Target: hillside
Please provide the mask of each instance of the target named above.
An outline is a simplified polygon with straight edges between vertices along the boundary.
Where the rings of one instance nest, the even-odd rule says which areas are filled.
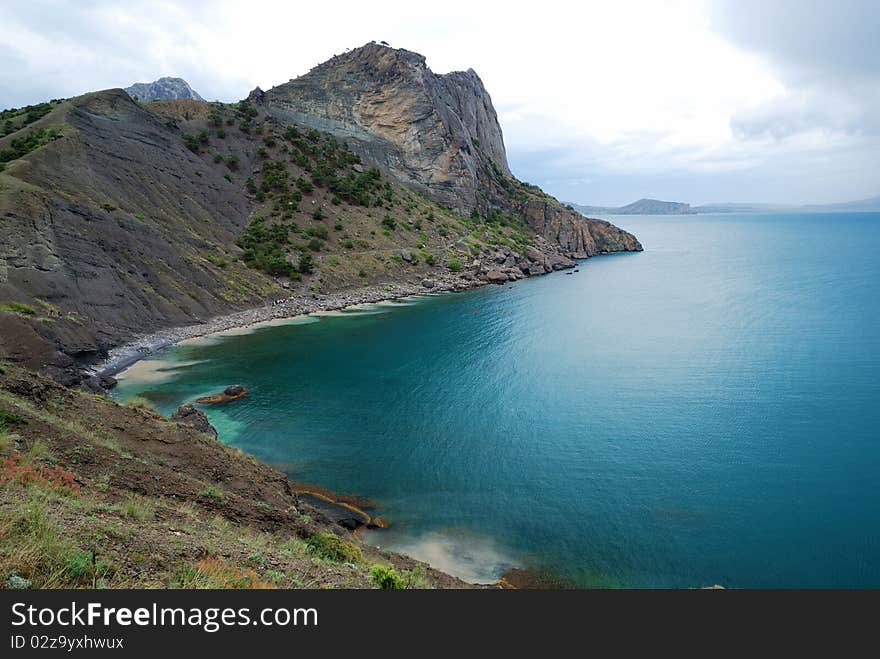
[[[600,214],[629,215],[659,215],[682,214],[691,214],[695,212],[688,203],[664,201],[653,199],[641,199],[628,205],[619,207],[609,207],[587,206],[575,204],[570,204],[583,215]]]
[[[302,78],[231,106],[183,99],[137,104],[123,90],[109,90],[10,112],[11,130],[0,142],[0,356],[47,370],[62,383],[78,383],[82,368],[103,358],[109,348],[154,330],[197,322],[283,296],[314,296],[341,290],[435,280],[440,288],[459,288],[519,278],[573,265],[572,259],[613,251],[642,249],[634,237],[606,222],[586,220],[537,188],[509,176],[501,133],[488,95],[474,72],[435,77],[416,54],[371,44],[323,64]]]

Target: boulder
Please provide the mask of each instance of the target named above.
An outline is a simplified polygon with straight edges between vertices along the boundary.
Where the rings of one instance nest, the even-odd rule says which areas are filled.
[[[191,426],[199,431],[211,435],[215,440],[218,436],[217,430],[211,425],[205,413],[195,407],[191,404],[184,404],[175,411],[170,418],[171,420],[182,424]]]
[[[498,270],[491,270],[485,274],[485,277],[488,282],[494,283],[501,284],[508,281],[508,273]]]
[[[429,289],[434,288],[436,284],[434,280],[430,279],[424,279],[421,283],[422,286]]]
[[[530,261],[543,264],[545,257],[544,253],[532,246],[528,246],[525,250],[525,257]]]
[[[403,260],[407,262],[412,262],[412,255],[410,251],[406,249],[402,249],[401,251],[400,249],[400,255]]]

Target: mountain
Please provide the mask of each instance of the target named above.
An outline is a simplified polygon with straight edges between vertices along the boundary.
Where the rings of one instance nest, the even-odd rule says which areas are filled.
[[[495,175],[510,176],[502,134],[492,102],[479,77],[473,70],[437,75],[428,68],[422,55],[377,44],[368,45],[332,58],[301,77],[267,91],[259,100],[271,114],[284,120],[292,120],[350,141],[355,152],[383,167],[403,181],[457,209],[468,212],[483,201],[477,197],[488,187],[486,179]]]
[[[736,202],[707,204],[696,206],[680,202],[669,202],[650,199],[642,199],[622,207],[609,207],[589,206],[570,203],[568,204],[584,215],[610,214],[615,215],[640,214],[649,215],[680,214],[741,213],[780,213],[831,212],[880,212],[880,196],[855,201],[829,204],[805,205]]]
[[[629,215],[629,214],[648,215],[691,214],[695,212],[688,203],[663,201],[652,199],[642,199],[622,207],[601,207],[570,204],[583,215],[602,214]]]
[[[149,102],[159,100],[189,99],[199,101],[205,100],[199,94],[194,91],[186,81],[181,78],[171,77],[163,77],[151,83],[136,83],[124,89],[132,98],[142,102]]]
[[[817,205],[807,205],[800,208],[807,212],[880,212],[880,195],[870,198],[847,202]]]
[[[84,368],[104,358],[109,349],[155,330],[205,322],[221,314],[257,307],[277,298],[311,299],[340,291],[395,291],[404,286],[455,289],[521,278],[575,265],[572,259],[621,250],[642,250],[635,237],[607,222],[586,219],[532,185],[518,181],[509,172],[501,130],[490,99],[475,72],[433,75],[420,55],[370,44],[323,63],[301,78],[231,105],[179,99],[140,104],[119,88],[2,113],[10,132],[0,139],[0,357],[46,370],[64,384],[80,383]]]

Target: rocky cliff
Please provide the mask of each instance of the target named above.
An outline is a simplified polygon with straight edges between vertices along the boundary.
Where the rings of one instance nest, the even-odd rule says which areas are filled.
[[[256,90],[250,98],[276,117],[301,123],[331,133],[347,141],[360,155],[448,206],[466,214],[475,211],[485,217],[494,210],[523,216],[538,234],[557,245],[571,258],[583,258],[604,252],[642,249],[636,238],[606,222],[588,220],[537,189],[515,180],[509,169],[501,128],[492,101],[480,78],[473,70],[437,75],[429,69],[423,55],[372,43],[332,58],[300,77],[266,91]]]
[[[480,173],[491,160],[504,174],[509,174],[502,134],[492,102],[481,81],[473,70],[437,75],[427,67],[425,58],[419,54],[372,43],[337,56],[313,69],[304,76],[270,89],[261,97],[266,109],[276,116],[328,132],[348,141],[356,152],[392,173],[401,180],[416,186],[451,207],[468,212],[476,206]]]
[[[149,102],[159,100],[170,100],[187,99],[199,101],[205,100],[199,94],[195,92],[185,80],[175,77],[163,77],[150,83],[136,83],[124,89],[128,94],[137,100],[144,102]]]

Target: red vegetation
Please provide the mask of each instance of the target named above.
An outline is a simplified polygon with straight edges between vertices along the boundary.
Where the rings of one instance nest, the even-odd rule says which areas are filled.
[[[37,467],[24,461],[24,455],[16,451],[9,457],[4,457],[0,463],[0,486],[6,486],[16,484],[24,486],[33,484],[54,489],[66,494],[78,494],[80,490],[73,473],[61,467],[48,467],[41,465]]]

